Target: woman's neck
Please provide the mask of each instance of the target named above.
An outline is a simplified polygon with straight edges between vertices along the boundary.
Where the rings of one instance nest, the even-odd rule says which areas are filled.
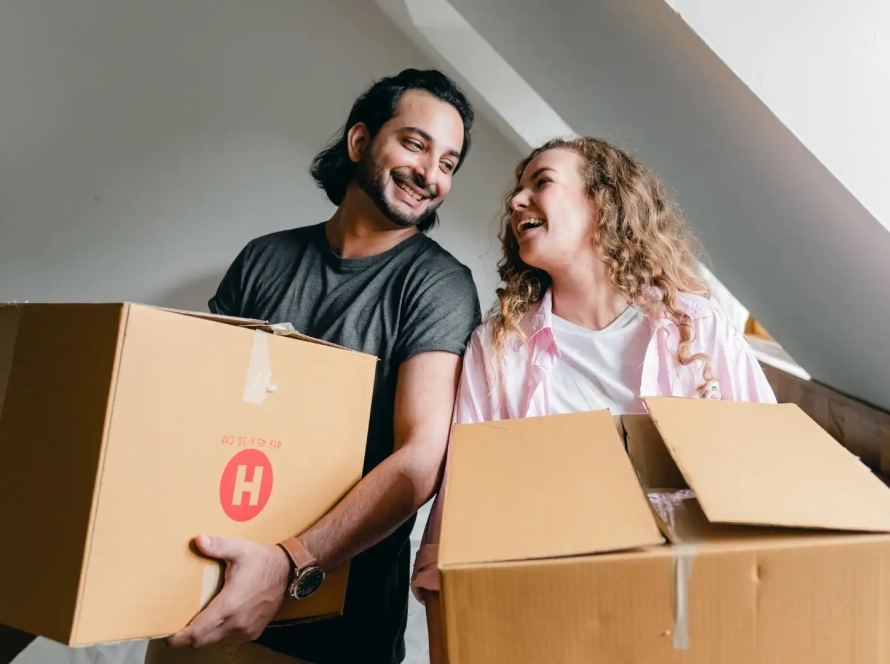
[[[551,291],[553,299],[553,310],[554,314],[578,326],[593,330],[601,330],[607,327],[619,317],[629,306],[628,300],[610,284],[606,266],[598,261],[596,265],[590,265],[552,275]]]

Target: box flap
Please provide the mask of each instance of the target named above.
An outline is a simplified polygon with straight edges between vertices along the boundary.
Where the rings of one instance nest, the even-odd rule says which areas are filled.
[[[354,353],[362,354],[359,351],[327,341],[311,337],[296,331],[292,324],[287,322],[270,325],[262,325],[257,327],[268,332],[274,334],[334,348]]]
[[[625,438],[627,453],[644,488],[649,489],[677,489],[688,488],[675,462],[665,446],[660,434],[648,414],[628,414],[621,417]]]
[[[283,322],[272,324],[264,320],[238,317],[170,308],[151,305],[135,305],[139,306],[147,306],[164,311],[213,321],[253,329],[260,329],[269,333],[292,338],[351,352],[358,352],[353,349],[306,335],[295,330],[291,323]]]
[[[644,399],[653,420],[670,452],[709,520],[722,523],[881,532],[890,531],[890,490],[864,465],[794,404],[769,404],[656,397]]]
[[[455,426],[453,430],[439,554],[439,566],[577,555],[631,548],[664,542],[608,410],[590,412]]]
[[[129,303],[138,306],[143,306],[183,315],[200,318],[222,323],[245,327],[266,325],[268,321],[259,319],[245,318],[204,312],[200,312],[159,306],[134,303]]]
[[[732,524],[716,523],[709,521],[703,512],[692,490],[687,489],[659,490],[648,492],[648,498],[663,533],[671,544],[695,544],[744,538],[749,540],[754,534],[763,535],[763,529],[749,527]],[[790,532],[781,529],[767,529],[768,533]]]

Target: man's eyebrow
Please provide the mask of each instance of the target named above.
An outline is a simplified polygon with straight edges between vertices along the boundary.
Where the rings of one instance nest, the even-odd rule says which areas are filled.
[[[405,131],[416,133],[429,142],[435,142],[433,138],[429,133],[424,130],[417,127],[409,126],[404,128]],[[447,152],[448,155],[453,156],[458,159],[461,157],[460,152],[450,148]]]

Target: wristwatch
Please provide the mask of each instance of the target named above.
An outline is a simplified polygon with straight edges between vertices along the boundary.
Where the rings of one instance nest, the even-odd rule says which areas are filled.
[[[315,558],[306,548],[297,537],[284,540],[278,544],[286,553],[292,564],[287,591],[290,596],[297,600],[309,598],[319,589],[325,577],[324,571],[319,567]]]

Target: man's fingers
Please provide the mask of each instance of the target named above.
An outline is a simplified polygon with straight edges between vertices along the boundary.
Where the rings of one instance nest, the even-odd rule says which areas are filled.
[[[229,618],[214,626],[208,625],[206,629],[192,631],[188,628],[182,632],[182,642],[171,642],[170,646],[177,647],[183,645],[195,648],[201,648],[211,645],[216,645],[247,642],[253,639],[248,628],[240,625],[233,619]]]
[[[198,648],[214,644],[250,641],[261,633],[273,611],[274,597],[270,599],[269,595],[279,593],[279,588],[270,587],[268,568],[270,564],[269,547],[242,539],[214,538],[203,536],[195,540],[202,553],[226,563],[225,583],[220,593],[210,601],[205,609],[195,616],[189,625],[166,640],[171,647],[193,647]]]
[[[211,601],[204,610],[197,615],[189,625],[167,639],[167,643],[173,647],[198,646],[203,642],[207,642],[207,635],[219,628],[227,620],[229,613],[225,604],[224,591]]]
[[[195,646],[200,648],[209,645],[221,645],[248,642],[253,639],[249,632],[249,628],[239,624],[233,619],[228,619],[196,640]]]
[[[213,537],[202,535],[195,540],[197,546],[201,552],[210,557],[222,560],[230,561],[234,561],[242,556],[245,548],[243,540],[217,537]]]
[[[210,644],[217,644],[225,641],[222,637],[227,623],[223,622],[202,632],[196,632],[189,636],[187,646],[195,648],[202,648]]]
[[[217,630],[225,621],[211,622],[202,619],[188,626],[179,632],[171,636],[166,640],[171,647],[200,647],[208,642],[208,635]]]

